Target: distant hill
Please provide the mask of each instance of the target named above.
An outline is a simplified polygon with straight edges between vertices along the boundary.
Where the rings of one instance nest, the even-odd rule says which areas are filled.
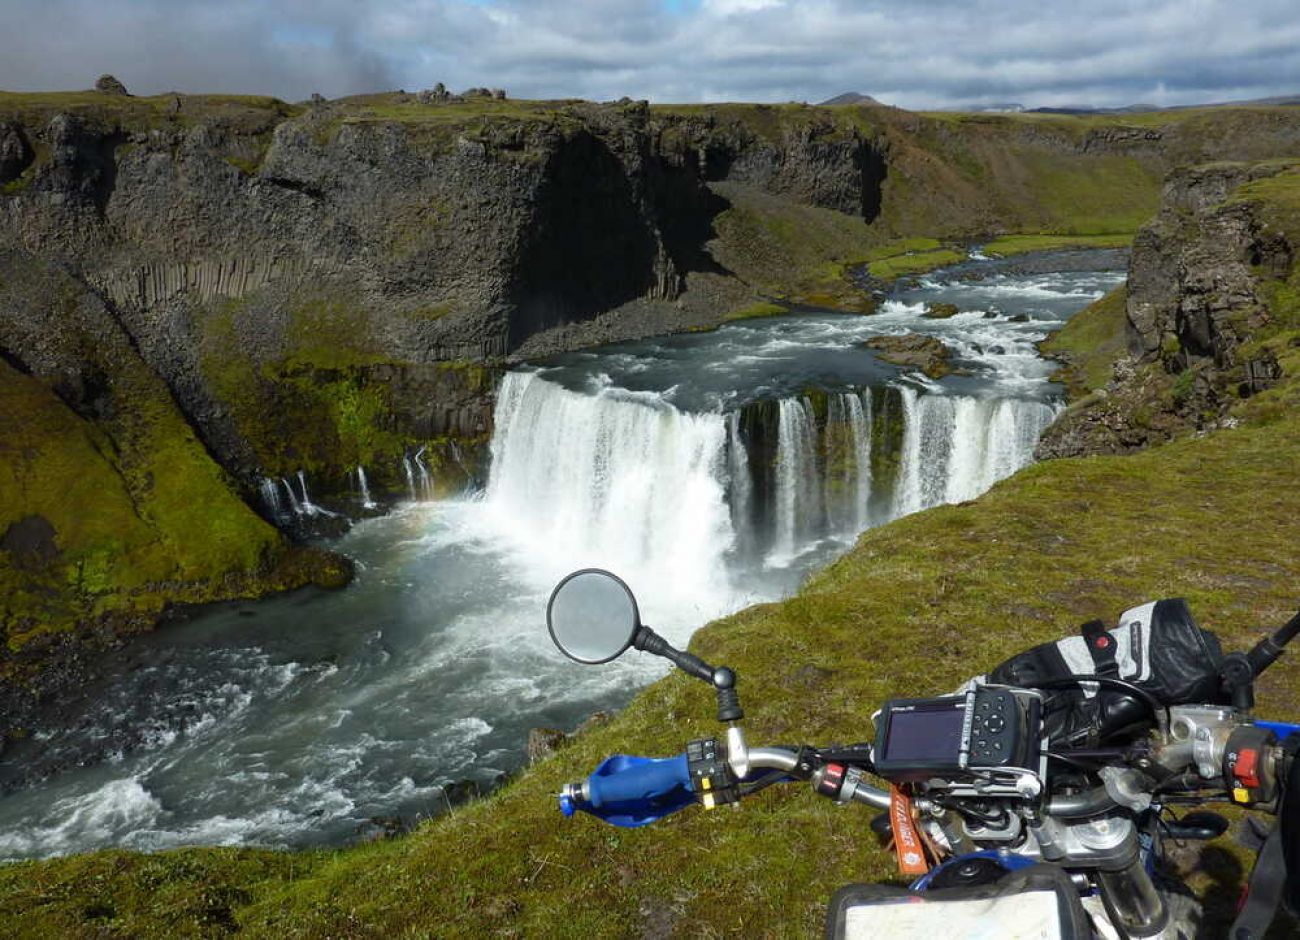
[[[1275,107],[1300,106],[1300,94],[1241,100],[1206,102],[1184,105],[1160,105],[1142,102],[1120,107],[1095,107],[1082,104],[1034,107],[1030,108],[1015,102],[1000,102],[956,108],[943,108],[934,110],[979,113],[1019,113],[1057,115],[1119,115],[1163,111],[1174,111],[1205,108],[1256,107]],[[873,101],[867,97],[847,92],[823,104],[842,104]]]
[[[851,105],[855,104],[874,105],[882,105],[882,103],[871,96],[855,92],[845,92],[827,100],[820,102],[820,106]]]

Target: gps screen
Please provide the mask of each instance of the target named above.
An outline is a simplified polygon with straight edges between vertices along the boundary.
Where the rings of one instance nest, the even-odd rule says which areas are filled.
[[[940,707],[916,707],[891,711],[889,721],[888,738],[885,749],[885,759],[891,762],[930,761],[956,761],[960,752],[963,721],[965,714],[964,701]]]

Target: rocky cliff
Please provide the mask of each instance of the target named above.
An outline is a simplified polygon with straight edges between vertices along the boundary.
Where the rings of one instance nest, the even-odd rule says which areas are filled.
[[[1122,320],[1112,321],[1124,329],[1126,354],[1116,357],[1112,373],[1049,430],[1039,447],[1040,457],[1067,456],[1088,453],[1120,453],[1167,440],[1184,432],[1270,419],[1297,401],[1290,380],[1300,372],[1300,308],[1297,304],[1297,259],[1300,254],[1300,161],[1285,158],[1263,162],[1206,164],[1175,171],[1164,187],[1160,212],[1135,238]],[[1080,315],[1082,324],[1101,310]]]
[[[1300,136],[1300,112],[1284,108],[1142,116],[1135,125],[1090,119],[911,114],[881,107],[595,105],[581,102],[435,101],[400,93],[295,106],[271,99],[170,95],[148,98],[89,93],[0,95],[0,349],[7,406],[0,419],[10,478],[0,498],[0,568],[6,580],[5,630],[10,653],[31,647],[28,639],[118,610],[147,618],[170,602],[243,594],[306,581],[310,573],[273,574],[290,554],[257,490],[260,480],[306,473],[318,497],[342,496],[357,466],[364,466],[376,491],[405,489],[403,459],[420,451],[449,487],[463,484],[490,433],[494,372],[509,360],[602,341],[713,325],[765,298],[860,309],[865,299],[844,272],[879,247],[922,235],[954,242],[1000,232],[1131,232],[1155,207],[1159,179],[1178,161],[1292,153]],[[101,533],[52,508],[50,493],[72,492],[97,473],[105,480]]]

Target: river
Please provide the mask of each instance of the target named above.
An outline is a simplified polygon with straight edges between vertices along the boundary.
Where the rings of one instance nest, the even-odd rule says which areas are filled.
[[[507,374],[499,397],[486,490],[439,502],[414,502],[358,524],[328,546],[357,560],[356,583],[341,592],[306,590],[261,601],[218,605],[130,644],[62,720],[10,748],[0,761],[0,859],[36,857],[115,846],[147,850],[194,844],[246,844],[294,847],[345,843],[373,830],[375,817],[413,820],[445,809],[449,785],[468,780],[486,788],[522,765],[528,729],[544,725],[570,730],[595,711],[616,708],[665,669],[661,661],[635,654],[602,669],[577,667],[551,649],[542,618],[549,589],[568,570],[594,564],[621,573],[637,594],[645,621],[679,645],[711,618],[787,594],[812,570],[845,549],[862,529],[931,505],[971,498],[1031,460],[1035,440],[1061,406],[1060,390],[1033,344],[1124,278],[1106,254],[1090,265],[1075,253],[1037,260],[1028,270],[977,260],[900,288],[873,317],[815,312],[728,324],[715,332],[678,335],[569,354]],[[960,373],[935,382],[884,363],[859,344],[876,334],[931,333],[949,345]],[[921,316],[926,301],[954,302],[963,312],[944,321]]]

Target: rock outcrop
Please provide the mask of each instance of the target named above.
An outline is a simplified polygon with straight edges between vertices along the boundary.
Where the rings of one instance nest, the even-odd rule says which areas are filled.
[[[765,295],[859,308],[865,296],[842,278],[843,262],[878,242],[920,235],[953,239],[995,231],[1059,230],[1072,223],[1080,192],[1090,193],[1089,216],[1123,228],[1175,158],[1217,159],[1294,145],[1300,117],[1287,109],[1229,112],[1192,132],[1175,119],[1151,134],[1080,132],[1066,121],[943,121],[881,107],[736,106],[651,108],[647,103],[519,102],[491,92],[459,99],[444,88],[292,105],[272,99],[176,95],[141,99],[106,81],[102,94],[0,95],[0,257],[6,267],[0,313],[0,353],[15,400],[62,417],[49,423],[132,477],[127,502],[151,520],[168,459],[192,470],[188,504],[214,506],[257,555],[197,560],[174,578],[163,561],[146,607],[235,593],[234,582],[266,572],[286,546],[251,515],[261,478],[306,472],[319,500],[344,491],[361,465],[374,492],[405,490],[402,458],[417,451],[458,486],[481,473],[497,370],[515,356],[712,325]],[[0,574],[14,582],[10,597],[41,588],[32,574],[54,546],[66,559],[69,529],[37,506],[33,466],[10,460],[25,476],[0,492]],[[88,563],[92,590],[57,596],[89,611],[138,587],[125,573]],[[1219,357],[1227,320],[1210,308],[1185,326],[1188,355]],[[140,529],[142,558],[165,548],[170,524]],[[2,443],[30,422],[21,411],[6,415]],[[942,355],[918,348],[915,366],[936,374]],[[1266,360],[1251,353],[1250,383],[1267,382]],[[5,614],[27,636],[31,613]],[[58,453],[59,442],[46,439],[36,451]]]
[[[1045,435],[1038,449],[1039,457],[1125,452],[1167,440],[1189,430],[1202,430],[1236,422],[1245,402],[1272,387],[1284,374],[1279,351],[1291,348],[1287,331],[1296,327],[1291,281],[1300,249],[1300,216],[1293,201],[1300,188],[1300,163],[1283,160],[1249,164],[1222,163],[1188,168],[1174,173],[1164,187],[1160,214],[1137,234],[1130,261],[1125,321],[1129,356],[1116,364],[1114,380],[1068,410]]]
[[[114,76],[106,73],[100,76],[96,81],[94,87],[96,91],[102,92],[107,94],[123,96],[129,96],[129,92],[124,84]]]
[[[877,336],[865,341],[862,346],[878,351],[880,360],[908,369],[920,371],[934,380],[950,373],[952,351],[941,341],[934,337],[921,334],[904,334]]]

